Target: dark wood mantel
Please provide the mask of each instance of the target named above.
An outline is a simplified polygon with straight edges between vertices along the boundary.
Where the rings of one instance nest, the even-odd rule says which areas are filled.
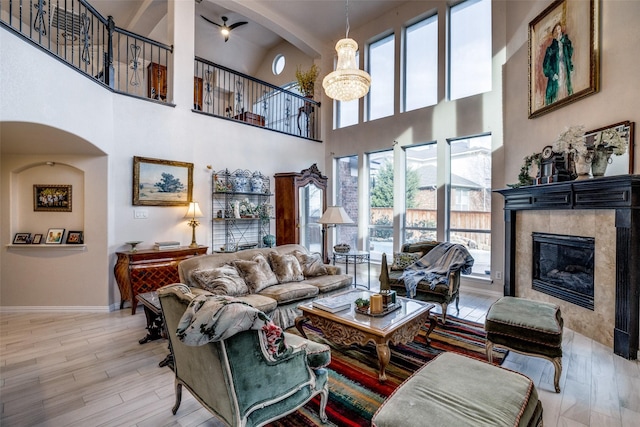
[[[555,210],[610,209],[615,210],[616,242],[616,272],[614,352],[627,359],[636,359],[639,344],[640,268],[640,175],[622,175],[586,180],[572,181],[497,190],[504,197],[505,225],[505,258],[504,295],[515,296],[516,258],[516,212],[523,210]]]

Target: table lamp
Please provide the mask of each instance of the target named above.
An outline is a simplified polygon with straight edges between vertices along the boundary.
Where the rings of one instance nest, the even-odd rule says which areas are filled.
[[[324,259],[326,259],[325,244],[325,236],[326,228],[333,226],[335,227],[338,224],[352,224],[354,223],[348,215],[342,206],[329,206],[318,221],[319,224],[323,224],[322,233],[322,255]]]
[[[195,230],[199,223],[199,221],[195,218],[200,218],[204,216],[200,210],[198,202],[189,202],[189,206],[187,211],[184,217],[185,219],[189,219],[189,226],[192,227],[192,241],[189,247],[192,248],[197,248],[198,244],[196,243]]]

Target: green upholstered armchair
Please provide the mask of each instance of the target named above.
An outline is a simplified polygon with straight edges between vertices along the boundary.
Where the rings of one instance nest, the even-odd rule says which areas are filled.
[[[317,395],[321,395],[319,413],[323,422],[327,419],[325,410],[328,398],[328,372],[324,368],[330,361],[330,349],[326,346],[285,332],[285,342],[295,349],[287,356],[275,361],[266,359],[260,345],[259,331],[251,330],[240,332],[223,340],[196,346],[185,345],[176,335],[178,325],[191,300],[204,291],[190,288],[182,284],[173,284],[159,289],[158,293],[174,361],[176,401],[172,411],[176,413],[180,405],[183,386],[206,408],[227,426],[261,426],[295,411]]]
[[[440,304],[442,309],[442,322],[446,324],[447,309],[449,304],[455,300],[457,313],[459,310],[459,295],[460,277],[461,271],[458,269],[449,273],[448,284],[438,284],[432,290],[429,282],[425,280],[421,280],[417,285],[415,299],[423,301],[432,302]],[[401,278],[404,271],[402,267],[394,268],[394,263],[385,270],[386,254],[383,259],[383,264],[380,271],[388,271],[388,285],[383,284],[383,279],[381,278],[380,290],[388,289],[396,291],[399,296],[403,296],[410,297],[406,293],[406,288],[404,282]],[[441,243],[437,241],[422,241],[413,243],[405,243],[401,249],[401,253],[408,253],[415,254],[418,258],[423,256]]]

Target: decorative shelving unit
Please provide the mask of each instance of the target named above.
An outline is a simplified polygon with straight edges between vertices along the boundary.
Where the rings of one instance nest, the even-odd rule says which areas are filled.
[[[212,252],[233,252],[244,249],[264,247],[263,237],[270,234],[270,221],[273,215],[273,206],[268,203],[272,197],[269,178],[258,171],[254,172],[239,169],[233,172],[227,169],[212,173],[212,211]]]

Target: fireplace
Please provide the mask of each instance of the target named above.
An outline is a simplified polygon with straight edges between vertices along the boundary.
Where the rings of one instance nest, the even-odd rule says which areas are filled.
[[[587,237],[532,232],[533,250],[532,288],[536,290],[591,310],[594,310],[594,260],[595,238]]]
[[[628,359],[638,359],[640,329],[640,175],[620,175],[591,179],[494,190],[504,196],[505,224],[505,256],[504,295],[521,296],[544,300],[555,300],[562,308],[566,326],[606,345],[612,345],[614,353]],[[595,236],[594,309],[592,311],[532,289],[533,268],[532,263],[532,232]],[[518,261],[518,254],[526,254],[528,258]]]

